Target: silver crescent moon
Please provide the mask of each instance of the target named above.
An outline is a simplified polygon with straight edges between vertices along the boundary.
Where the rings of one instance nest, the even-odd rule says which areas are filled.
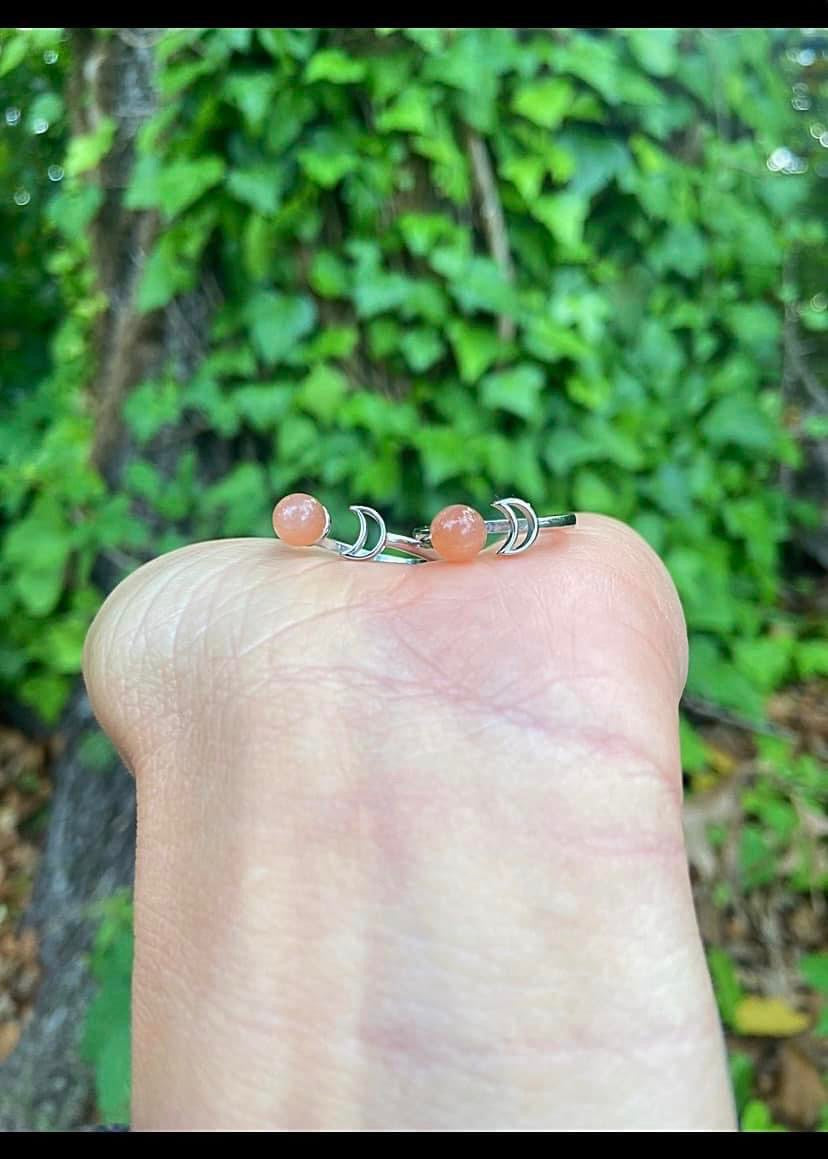
[[[520,531],[518,519],[513,509],[507,505],[507,501],[503,500],[496,500],[490,505],[506,517],[510,525],[507,533],[507,537],[497,550],[496,554],[508,554],[511,548],[518,538]]]
[[[530,548],[537,540],[540,530],[540,524],[539,519],[533,507],[527,502],[516,497],[511,497],[492,502],[492,506],[504,514],[510,523],[510,530],[507,538],[497,550],[496,555],[513,555],[522,553]],[[517,508],[526,519],[528,525],[525,536],[521,542],[517,543],[520,533],[518,518],[513,508]]]
[[[366,506],[352,505],[349,509],[356,514],[360,525],[358,537],[348,550],[342,553],[343,558],[365,561],[373,559],[382,551],[386,544],[387,538],[387,528],[385,522],[379,513],[374,509]],[[362,551],[368,535],[367,515],[377,524],[379,531],[379,537],[374,547],[367,552]]]

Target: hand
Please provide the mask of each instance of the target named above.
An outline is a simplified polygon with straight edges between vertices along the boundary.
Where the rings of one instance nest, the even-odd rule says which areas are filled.
[[[269,540],[230,540],[193,545],[143,566],[110,595],[88,635],[84,672],[97,716],[135,773],[138,787],[133,1099],[134,1128],[338,1130],[731,1130],[735,1125],[720,1028],[695,919],[682,836],[677,708],[686,673],[686,636],[679,602],[663,565],[636,534],[614,520],[579,514],[576,529],[546,535],[521,558],[405,567],[354,563]]]

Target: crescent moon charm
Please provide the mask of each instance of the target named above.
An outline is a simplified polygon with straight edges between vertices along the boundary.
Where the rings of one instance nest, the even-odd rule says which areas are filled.
[[[497,550],[495,554],[512,556],[526,552],[536,541],[540,531],[540,521],[533,507],[527,502],[515,497],[494,501],[491,505],[506,516],[510,524],[510,528],[506,539]],[[513,508],[518,509],[525,517],[527,524],[526,533],[522,541],[518,543],[521,530],[518,518]]]
[[[372,560],[381,553],[385,546],[388,536],[386,524],[381,515],[371,507],[359,505],[352,505],[349,509],[356,514],[360,525],[359,535],[352,546],[342,553],[343,558],[364,561]],[[362,550],[367,539],[368,529],[366,514],[377,524],[379,531],[379,537],[374,547],[367,551]]]

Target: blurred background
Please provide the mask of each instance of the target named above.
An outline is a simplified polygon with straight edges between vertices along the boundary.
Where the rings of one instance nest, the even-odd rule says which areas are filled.
[[[67,1128],[128,1119],[133,787],[91,716],[78,675],[83,636],[106,591],[145,560],[197,538],[269,534],[272,504],[288,490],[309,490],[327,504],[343,539],[357,530],[349,502],[371,503],[403,530],[426,521],[444,504],[518,493],[543,511],[589,509],[626,519],[662,554],[685,602],[692,664],[681,718],[688,847],[700,922],[724,1024],[743,1129],[826,1131],[828,687],[827,501],[828,435],[828,29],[53,29],[0,29],[0,1127]]]

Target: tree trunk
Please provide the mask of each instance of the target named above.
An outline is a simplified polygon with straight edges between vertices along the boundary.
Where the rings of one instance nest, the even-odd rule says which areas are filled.
[[[26,922],[38,933],[41,956],[41,981],[34,1011],[14,1052],[0,1069],[0,1130],[78,1128],[94,1120],[93,1075],[78,1053],[84,1020],[94,986],[87,962],[97,922],[93,904],[133,881],[135,802],[133,781],[116,761],[105,771],[91,771],[83,759],[84,742],[98,729],[80,681],[59,729],[64,744],[53,770],[54,787],[50,826]],[[94,463],[111,485],[118,479],[133,450],[121,420],[124,401],[130,390],[171,360],[180,374],[191,373],[207,345],[208,306],[199,292],[158,313],[143,315],[136,310],[136,293],[146,258],[159,229],[156,214],[124,210],[122,201],[135,158],[134,136],[155,110],[154,45],[162,29],[118,29],[102,40],[87,28],[73,31],[74,69],[68,90],[74,133],[88,132],[104,115],[114,117],[118,128],[114,145],[97,174],[106,198],[91,230],[92,258],[99,285],[109,301],[95,336],[97,373],[90,389],[96,412]],[[94,576],[105,593],[118,579],[111,564],[99,560]],[[165,448],[175,444],[175,431],[150,452],[162,472],[172,456]]]

